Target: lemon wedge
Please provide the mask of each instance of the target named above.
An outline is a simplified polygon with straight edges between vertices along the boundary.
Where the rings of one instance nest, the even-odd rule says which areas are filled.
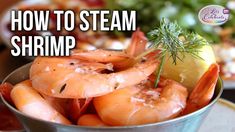
[[[199,49],[201,51],[197,54],[203,59],[197,58],[187,53],[183,54],[185,55],[182,61],[181,60],[177,60],[177,64],[176,65],[173,63],[173,59],[169,57],[169,55],[166,56],[166,59],[163,68],[162,75],[163,77],[172,79],[182,84],[186,87],[187,87],[190,93],[195,86],[197,82],[200,78],[207,70],[211,64],[216,62],[215,56],[212,48],[210,45],[206,45]]]

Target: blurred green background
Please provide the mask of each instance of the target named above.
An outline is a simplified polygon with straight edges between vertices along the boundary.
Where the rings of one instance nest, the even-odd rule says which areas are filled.
[[[149,31],[153,28],[158,26],[159,21],[162,17],[166,17],[173,21],[177,21],[183,28],[196,32],[202,36],[215,43],[220,42],[219,32],[224,28],[229,27],[235,27],[235,1],[227,0],[106,0],[106,4],[107,8],[112,9],[117,9],[124,10],[122,9],[133,10],[137,10],[137,23],[140,28],[145,32]],[[220,5],[230,9],[230,20],[221,26],[212,26],[203,24],[199,21],[198,16],[198,11],[205,6],[212,4]],[[234,32],[231,36],[235,38]]]

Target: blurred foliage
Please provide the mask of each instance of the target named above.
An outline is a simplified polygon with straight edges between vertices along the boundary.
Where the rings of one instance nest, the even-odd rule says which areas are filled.
[[[108,9],[129,10],[136,10],[137,12],[137,25],[145,32],[147,32],[159,25],[158,25],[161,18],[165,17],[171,20],[171,21],[175,21],[176,20],[179,24],[179,25],[188,30],[196,32],[207,39],[215,42],[219,42],[219,37],[216,33],[220,27],[218,27],[207,25],[201,23],[198,18],[198,14],[199,10],[205,6],[213,4],[220,5],[226,7],[228,0],[106,0],[106,6]],[[222,27],[234,26],[235,24],[235,12],[234,10],[230,10],[230,19],[228,22],[221,26]]]

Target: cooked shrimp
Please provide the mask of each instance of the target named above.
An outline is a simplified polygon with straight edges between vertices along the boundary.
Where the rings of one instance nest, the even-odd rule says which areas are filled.
[[[82,116],[81,116],[78,121],[77,124],[83,126],[108,126],[95,114],[86,114]]]
[[[125,52],[115,51],[98,49],[93,51],[86,51],[78,49],[72,51],[72,58],[76,58],[78,59],[91,61],[96,62],[104,62],[102,63],[109,62],[122,62],[124,61],[133,59],[133,57],[134,57],[145,51],[147,42],[147,38],[145,36],[143,32],[142,33],[138,27],[137,31],[134,32],[131,39],[131,42]]]
[[[139,61],[139,58],[140,56],[137,55],[143,55],[140,53],[144,53],[146,48],[147,40],[147,39],[144,34],[143,31],[142,33],[138,27],[137,31],[134,32],[131,39],[131,42],[128,47],[125,51],[126,54],[132,57],[132,59],[127,59],[120,62],[115,62],[113,63],[115,68],[120,70],[133,66],[133,64],[135,64],[138,59]],[[152,54],[156,55],[155,53]],[[145,56],[148,58],[150,57]]]
[[[113,65],[110,63],[105,64],[93,62],[84,61],[76,59],[73,59],[69,57],[37,57],[35,63],[38,63],[37,67],[38,66],[42,66],[40,67],[45,69],[40,69],[34,68],[33,71],[31,70],[30,72],[33,72],[33,74],[37,74],[39,72],[43,72],[39,70],[41,70],[51,72],[59,68],[62,69],[69,69],[78,72],[99,72],[103,70],[108,70],[112,71],[113,69]],[[49,65],[50,63],[50,67]]]
[[[74,122],[77,122],[78,118],[83,114],[86,112],[87,108],[91,103],[92,102],[92,98],[82,99],[72,99],[58,98],[49,96],[42,94],[41,94],[46,101],[51,106],[64,116],[67,117],[68,117],[68,119]]]
[[[172,80],[164,80],[164,83],[161,84],[162,88],[148,88],[144,86],[138,85],[133,86],[124,88],[123,89],[119,89],[109,94],[102,96],[94,98],[94,105],[101,120],[105,122],[106,124],[114,126],[137,125],[157,122],[162,121],[173,118],[179,115],[181,111],[185,108],[186,104],[187,95],[188,95],[187,89],[180,84]]]
[[[184,115],[195,111],[205,106],[209,103],[213,96],[215,88],[219,75],[219,66],[216,64],[212,64],[209,68],[207,72],[205,72],[201,78],[197,83],[195,87],[191,93],[187,102],[187,104],[186,109],[181,113]]]
[[[86,60],[94,62],[101,62],[105,63],[109,62],[110,63],[115,62],[119,62],[127,60],[132,59],[129,55],[123,52],[119,51],[104,50],[100,49],[90,51],[86,51],[77,49],[72,51],[72,55],[71,58],[79,59],[82,60]]]
[[[129,55],[134,57],[137,56],[145,51],[147,42],[147,38],[145,36],[143,32],[142,33],[138,27],[137,31],[135,31],[132,35],[131,43],[127,49],[126,48],[126,53]]]
[[[44,100],[40,94],[32,88],[31,83],[29,80],[26,80],[15,85],[12,90],[11,93],[11,97],[14,103],[18,110],[30,116],[40,119],[53,122],[64,124],[71,124],[69,120],[67,119],[62,115],[58,112]]]
[[[117,69],[125,69],[132,66],[135,62],[134,58],[130,56],[126,53],[121,51],[114,51],[98,49],[99,50],[88,51],[74,50],[72,54],[71,58],[77,59],[91,61],[91,62],[108,63],[112,63],[114,68]]]
[[[142,33],[138,27],[137,31],[134,32],[131,39],[131,42],[125,52],[119,51],[104,50],[100,49],[93,51],[87,51],[77,50],[73,50],[72,55],[71,57],[73,58],[95,62],[107,63],[108,62],[113,64],[116,69],[124,69],[133,66],[133,63],[134,65],[136,61],[134,58],[145,51],[147,42],[147,38],[145,36],[143,32]]]
[[[156,59],[148,60],[147,61],[138,63],[132,67],[128,69],[119,72],[115,72],[108,74],[103,74],[95,72],[89,69],[85,69],[80,66],[79,60],[70,59],[70,57],[59,58],[47,57],[37,57],[34,61],[31,67],[30,72],[30,80],[32,80],[32,84],[35,89],[41,93],[45,94],[49,96],[64,98],[85,98],[98,96],[106,94],[113,91],[115,89],[123,88],[129,86],[137,84],[143,80],[147,79],[147,77],[155,71],[158,65],[158,61]]]
[[[70,109],[69,107],[71,106],[67,105],[72,101],[69,99],[59,98],[48,96],[44,94],[40,94],[47,103],[60,113],[64,116],[67,117],[69,114],[68,110]]]
[[[88,107],[90,103],[91,105],[92,99],[93,98],[88,98],[86,99],[72,99],[69,105],[70,106],[69,113],[69,120],[70,118],[73,122],[77,122],[79,117],[86,112],[86,111]]]

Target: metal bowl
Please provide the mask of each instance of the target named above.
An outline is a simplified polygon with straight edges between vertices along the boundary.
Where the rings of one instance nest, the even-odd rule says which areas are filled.
[[[190,114],[173,119],[161,122],[149,124],[141,125],[130,126],[112,127],[86,127],[74,125],[66,125],[45,121],[28,116],[24,114],[19,111],[13,106],[12,106],[5,101],[3,97],[1,97],[6,106],[15,114],[22,123],[26,131],[40,132],[42,131],[47,132],[58,132],[56,131],[65,132],[77,132],[77,131],[81,132],[85,131],[94,132],[111,132],[109,131],[116,132],[144,132],[142,131],[151,132],[193,132],[197,131],[205,118],[208,114],[212,107],[220,97],[223,90],[223,86],[222,81],[220,78],[217,83],[214,96],[212,100],[208,105],[197,111]],[[11,82],[9,83],[15,84],[19,82],[29,78],[29,69],[31,65],[31,63],[21,67],[14,71],[9,75],[5,78],[4,82]]]

